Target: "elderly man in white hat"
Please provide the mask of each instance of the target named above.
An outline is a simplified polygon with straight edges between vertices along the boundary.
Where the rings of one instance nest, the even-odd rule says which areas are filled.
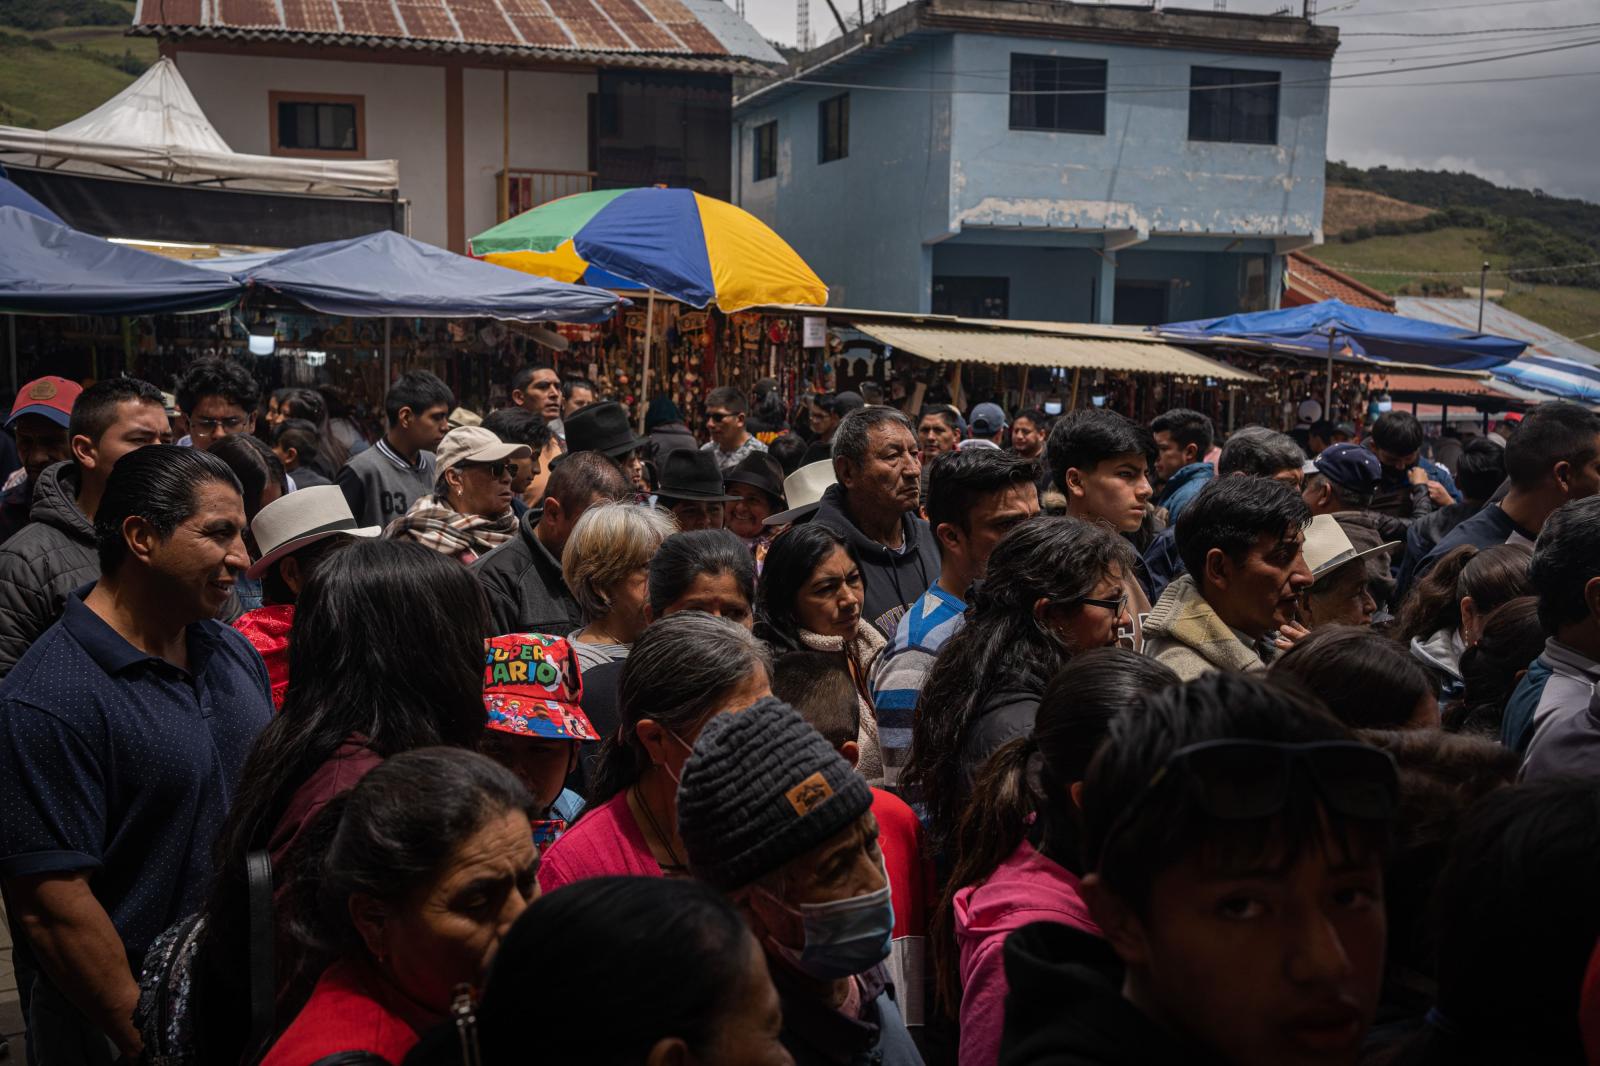
[[[382,527],[359,527],[343,493],[336,485],[307,487],[285,495],[260,509],[248,533],[259,556],[246,572],[249,577],[262,580],[264,606],[243,614],[234,624],[261,655],[268,668],[274,707],[280,709],[288,684],[288,647],[296,600],[316,567],[332,552],[349,543],[352,537],[377,537]]]
[[[516,464],[533,460],[528,445],[503,442],[496,434],[479,426],[463,426],[448,432],[435,452],[437,479],[434,492],[415,501],[406,513],[390,523],[384,535],[392,539],[411,539],[468,564],[515,536],[519,522],[512,508],[512,482],[516,474]]]
[[[1335,624],[1366,626],[1371,624],[1378,605],[1370,590],[1367,557],[1388,553],[1401,545],[1401,541],[1393,541],[1360,551],[1355,548],[1349,537],[1332,514],[1316,515],[1306,530],[1303,548],[1304,558],[1313,575],[1313,584],[1301,594],[1300,622],[1311,630]]]

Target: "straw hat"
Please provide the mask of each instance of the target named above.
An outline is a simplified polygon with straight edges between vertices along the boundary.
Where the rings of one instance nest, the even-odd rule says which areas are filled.
[[[1316,581],[1348,563],[1397,548],[1404,542],[1398,541],[1389,542],[1358,552],[1334,516],[1327,514],[1316,516],[1306,530],[1303,548],[1304,558]]]
[[[831,460],[824,460],[801,467],[784,479],[784,496],[791,509],[770,516],[763,521],[765,526],[779,526],[789,524],[809,515],[817,509],[827,488],[837,482]]]
[[[376,537],[382,532],[382,526],[358,527],[342,490],[336,484],[303,488],[284,495],[261,509],[249,527],[263,555],[245,571],[250,578],[257,578],[283,557],[319,540],[338,534],[367,538]]]

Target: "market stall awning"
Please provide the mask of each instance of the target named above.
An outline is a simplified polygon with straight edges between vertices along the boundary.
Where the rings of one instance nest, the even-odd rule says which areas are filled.
[[[215,310],[233,304],[244,288],[234,278],[119,245],[57,224],[16,207],[0,206],[0,312],[73,315],[137,315]]]
[[[1374,379],[1375,386],[1388,393],[1396,404],[1416,403],[1432,405],[1436,413],[1439,407],[1459,408],[1489,413],[1508,410],[1519,410],[1539,401],[1539,395],[1490,378],[1461,376],[1425,375],[1407,373],[1386,375]]]
[[[854,321],[850,325],[858,331],[893,348],[933,361],[1146,373],[1210,379],[1237,384],[1263,382],[1259,376],[1201,356],[1179,347],[1161,342],[1077,336],[1064,332],[1010,328],[977,328],[967,325],[917,324],[875,321]]]
[[[1600,404],[1600,368],[1583,363],[1551,356],[1524,356],[1519,359],[1495,368],[1492,372],[1498,380],[1557,397],[1589,404]]]
[[[25,190],[7,178],[5,168],[0,165],[0,206],[8,206],[17,208],[57,224],[65,224],[57,214]]]
[[[318,313],[354,317],[483,317],[525,322],[558,321],[578,323],[604,321],[628,301],[607,290],[565,283],[508,270],[442,249],[391,231],[382,231],[368,236],[298,248],[264,259],[252,255],[231,277],[279,293]],[[208,263],[212,271],[227,270],[227,258]]]
[[[1488,369],[1514,360],[1527,346],[1526,342],[1465,329],[1347,305],[1338,300],[1326,300],[1316,304],[1155,326],[1156,335],[1181,342],[1186,338],[1236,338],[1269,343],[1273,349],[1323,359],[1342,352],[1374,362],[1404,362],[1451,369]]]

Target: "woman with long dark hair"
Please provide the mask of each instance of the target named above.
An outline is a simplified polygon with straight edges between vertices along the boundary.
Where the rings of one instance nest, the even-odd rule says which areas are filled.
[[[463,566],[419,545],[383,540],[356,542],[323,561],[299,596],[289,654],[290,680],[282,708],[252,748],[216,849],[216,873],[196,961],[195,1010],[200,1062],[232,1063],[242,1056],[249,1017],[245,967],[248,903],[246,856],[253,851],[269,850],[280,885],[297,839],[316,814],[384,760],[416,748],[443,745],[476,748],[486,721],[481,694],[485,636],[489,635],[488,613],[478,583]],[[285,992],[298,967],[291,948],[279,956],[279,990]]]
[[[901,778],[926,805],[931,851],[937,855],[949,847],[969,789],[981,765],[1005,742],[1030,732],[1044,687],[1074,653],[1117,643],[1119,630],[1130,623],[1124,582],[1135,563],[1128,541],[1100,523],[1065,517],[1039,517],[1018,525],[1000,540],[990,558],[985,580],[975,586],[964,627],[943,646],[918,700],[910,758]]]
[[[583,815],[549,850],[540,871],[540,882],[548,892],[570,882],[601,876],[685,876],[685,852],[677,830],[676,786],[681,770],[703,725],[716,714],[742,710],[770,693],[770,658],[765,647],[744,626],[697,611],[683,611],[653,623],[635,643],[622,669],[619,687],[620,726],[604,738],[591,781]]]
[[[1462,688],[1461,661],[1464,652],[1480,638],[1486,616],[1500,605],[1533,592],[1529,570],[1532,556],[1524,545],[1498,545],[1483,549],[1466,544],[1442,557],[1424,577],[1418,580],[1403,606],[1394,635],[1434,680],[1441,700],[1458,696]]]
[[[1449,704],[1441,715],[1447,731],[1486,736],[1504,741],[1513,751],[1525,752],[1529,736],[1504,736],[1508,704],[1519,684],[1545,646],[1545,634],[1538,620],[1538,597],[1528,595],[1501,605],[1484,618],[1478,641],[1462,654],[1461,665],[1463,685],[1460,697]]]
[[[1120,647],[1089,650],[1071,660],[1044,690],[1031,734],[1008,742],[984,764],[951,846],[952,871],[934,916],[933,947],[940,999],[949,1013],[960,1012],[960,1061],[989,1064],[998,1058],[1006,984],[1000,952],[1007,933],[1033,921],[1053,921],[1099,934],[1077,887],[1085,871],[1081,856],[1079,814],[1073,794],[1116,714],[1143,694],[1177,682],[1177,676],[1161,663]]]
[[[865,575],[849,542],[826,526],[808,522],[780,534],[770,545],[758,585],[756,634],[768,643],[775,655],[801,650],[821,652],[842,657],[855,685],[860,714],[857,743],[860,754],[858,768],[872,785],[883,784],[884,770],[869,682],[873,668],[887,643],[883,634],[864,618]]]

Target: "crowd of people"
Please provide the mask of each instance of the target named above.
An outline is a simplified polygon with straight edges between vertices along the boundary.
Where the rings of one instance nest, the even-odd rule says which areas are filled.
[[[661,397],[641,423],[589,382],[534,365],[515,375],[506,408],[472,413],[432,373],[404,372],[386,392],[384,433],[370,441],[314,389],[261,390],[242,364],[211,359],[192,365],[169,393],[137,379],[27,382],[10,413],[0,524],[0,874],[32,1064],[787,1065],[1600,1063],[1600,638],[1600,414],[1553,400],[1481,437],[1429,439],[1414,416],[1390,410],[1365,427],[1330,424],[1306,408],[1290,433],[1249,425],[1222,436],[1204,412],[1174,408],[1143,425],[1107,408],[1008,411],[994,402],[906,411],[853,391],[811,396],[787,410],[774,382],[710,391],[699,434]]]

